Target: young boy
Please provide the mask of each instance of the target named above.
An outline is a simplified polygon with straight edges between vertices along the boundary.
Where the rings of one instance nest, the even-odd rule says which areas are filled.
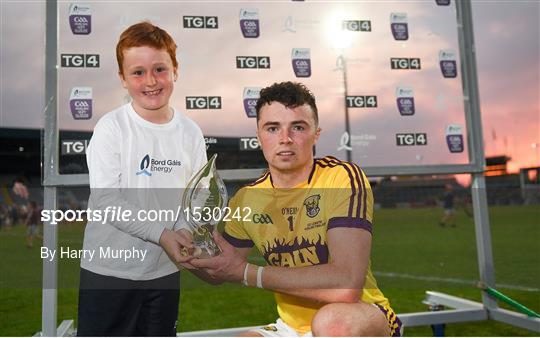
[[[87,159],[91,191],[90,207],[105,212],[114,208],[145,210],[162,207],[157,200],[173,188],[184,188],[191,177],[206,163],[205,142],[200,128],[191,120],[168,105],[178,74],[175,43],[167,32],[147,21],[130,26],[122,33],[116,48],[120,79],[133,101],[104,115],[97,123],[87,151]],[[78,336],[176,336],[179,296],[179,271],[175,264],[187,259],[179,254],[183,247],[191,248],[190,242],[172,229],[174,221],[170,219],[151,222],[134,214],[129,220],[109,217],[99,221],[89,219],[85,231],[83,249],[94,254],[81,256],[81,277],[79,295]],[[179,194],[169,200],[180,204]]]

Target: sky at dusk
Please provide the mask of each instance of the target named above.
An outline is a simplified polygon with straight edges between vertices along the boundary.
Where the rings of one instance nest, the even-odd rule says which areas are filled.
[[[344,91],[342,70],[335,68],[340,54],[347,59],[347,90],[349,95],[377,95],[378,108],[350,108],[351,136],[364,141],[363,145],[353,147],[353,161],[375,166],[402,164],[410,165],[467,163],[467,153],[449,154],[444,138],[445,126],[452,124],[465,125],[458,60],[458,78],[442,79],[438,63],[438,52],[446,48],[458,52],[455,6],[436,6],[435,1],[383,2],[248,2],[170,2],[164,3],[90,2],[92,17],[92,35],[72,35],[68,22],[69,2],[59,3],[60,53],[100,53],[100,69],[59,68],[59,123],[62,128],[74,130],[90,130],[100,116],[124,102],[126,94],[119,83],[114,50],[119,34],[129,25],[146,18],[170,32],[179,46],[180,77],[172,101],[173,105],[195,120],[207,136],[255,136],[255,121],[246,117],[242,105],[242,89],[248,86],[261,87],[284,80],[302,81],[313,91],[317,99],[323,133],[317,148],[318,155],[331,154],[344,158],[345,151],[338,149],[344,129]],[[487,156],[506,154],[511,157],[510,170],[540,165],[540,52],[539,1],[472,1],[485,152]],[[11,2],[1,1],[1,96],[0,127],[39,128],[43,126],[44,89],[44,2]],[[78,86],[93,87],[94,108],[93,119],[86,121],[72,120],[68,104],[70,88]],[[243,39],[239,26],[240,8],[257,8],[259,13],[260,37],[256,39]],[[295,78],[291,64],[291,48],[311,48],[312,75],[308,78]],[[414,87],[416,116],[401,116],[397,110],[395,91],[398,84]],[[185,110],[184,96],[222,96],[222,110]],[[235,57],[240,55],[271,56],[271,69],[238,70],[235,66]],[[187,29],[182,27],[182,15],[219,16],[219,29]],[[389,15],[406,12],[410,36],[407,41],[395,41],[391,36]],[[428,146],[396,147],[394,133],[428,132]],[[389,57],[419,57],[422,61],[422,70],[390,70]],[[371,32],[341,32],[340,25],[343,20],[371,20]],[[336,48],[336,41],[343,38],[349,42],[345,48]]]

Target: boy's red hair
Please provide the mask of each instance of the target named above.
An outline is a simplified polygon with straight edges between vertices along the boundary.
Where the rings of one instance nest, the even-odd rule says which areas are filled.
[[[127,28],[120,36],[119,41],[116,47],[116,54],[120,75],[124,75],[122,66],[124,57],[123,52],[128,49],[134,47],[148,46],[160,50],[166,50],[171,58],[174,67],[177,68],[178,64],[176,57],[176,50],[177,46],[171,36],[164,30],[154,25],[149,22],[145,21],[133,25]]]

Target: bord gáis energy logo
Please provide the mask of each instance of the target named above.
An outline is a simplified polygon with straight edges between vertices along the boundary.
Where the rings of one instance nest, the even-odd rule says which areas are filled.
[[[150,162],[150,158],[148,154],[146,154],[143,158],[140,163],[140,170],[135,174],[137,175],[152,176],[152,175],[147,169],[149,168]]]
[[[151,157],[147,153],[142,159],[139,166],[140,170],[136,172],[137,176],[141,175],[146,176],[152,176],[152,174],[156,172],[160,172],[166,174],[168,174],[172,172],[174,166],[181,166],[181,161],[168,159],[164,160],[159,160]]]

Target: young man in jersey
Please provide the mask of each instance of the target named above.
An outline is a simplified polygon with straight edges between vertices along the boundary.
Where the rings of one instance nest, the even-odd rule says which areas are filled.
[[[87,151],[91,197],[89,207],[106,213],[114,207],[132,211],[149,211],[163,208],[159,198],[168,192],[184,188],[190,179],[206,162],[205,142],[201,130],[195,123],[169,104],[178,72],[175,42],[166,31],[148,22],[143,22],[131,26],[122,33],[116,48],[120,79],[133,101],[105,114],[97,123]],[[179,271],[175,264],[190,257],[181,257],[181,249],[192,247],[190,241],[172,229],[174,220],[149,221],[134,213],[127,220],[109,216],[102,221],[89,221],[85,230],[83,250],[96,253],[93,257],[81,256],[81,277],[79,295],[78,336],[175,336],[179,299]],[[109,252],[121,253],[133,249],[133,257],[116,257]],[[171,196],[170,201],[180,201],[179,196]]]
[[[219,256],[208,259],[193,259],[188,263],[207,274],[210,281],[243,282],[246,286],[259,287],[274,291],[279,317],[276,323],[245,333],[249,336],[298,336],[312,334],[318,336],[394,336],[400,334],[400,322],[377,285],[370,268],[370,253],[372,237],[373,199],[369,183],[362,171],[355,164],[341,161],[332,157],[313,159],[313,148],[320,135],[315,99],[306,87],[298,83],[284,82],[262,89],[257,106],[257,136],[270,169],[260,179],[238,191],[228,204],[232,211],[249,206],[251,213],[240,219],[233,218],[225,224],[223,238],[216,231],[215,238],[223,252]],[[257,247],[268,264],[264,267],[246,263],[246,259],[253,245]]]

